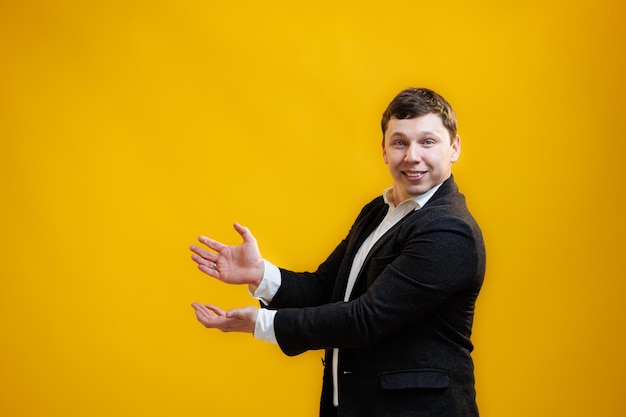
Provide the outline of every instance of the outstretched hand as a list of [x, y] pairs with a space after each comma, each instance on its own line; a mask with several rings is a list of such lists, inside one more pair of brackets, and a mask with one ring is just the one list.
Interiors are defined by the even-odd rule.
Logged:
[[254, 333], [258, 312], [258, 308], [254, 307], [246, 307], [238, 309], [234, 309], [226, 312], [218, 307], [211, 305], [203, 305], [196, 302], [191, 305], [195, 312], [198, 321], [208, 328], [213, 328], [218, 329], [224, 332], [233, 332]]
[[192, 260], [196, 262], [201, 271], [226, 283], [233, 284], [248, 284], [255, 288], [259, 285], [263, 277], [264, 265], [256, 240], [248, 228], [235, 223], [234, 228], [241, 236], [244, 242], [237, 246], [230, 246], [201, 235], [198, 240], [212, 251], [193, 245], [189, 248], [193, 251]]

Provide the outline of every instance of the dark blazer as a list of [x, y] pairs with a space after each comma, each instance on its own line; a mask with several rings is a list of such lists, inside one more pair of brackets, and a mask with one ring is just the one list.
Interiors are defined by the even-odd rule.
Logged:
[[[466, 207], [465, 199], [450, 176], [422, 209], [410, 213], [379, 239], [367, 257], [348, 302], [342, 302], [353, 258], [361, 244], [383, 219], [388, 209], [381, 196], [364, 207], [348, 234], [316, 272], [296, 273], [281, 269], [282, 284], [268, 308], [277, 310], [273, 327], [280, 347], [288, 356], [315, 349], [327, 349], [320, 416], [479, 416], [475, 399], [471, 335], [475, 303], [484, 278], [485, 252], [481, 231]], [[339, 348], [339, 408], [332, 406], [331, 348]]]

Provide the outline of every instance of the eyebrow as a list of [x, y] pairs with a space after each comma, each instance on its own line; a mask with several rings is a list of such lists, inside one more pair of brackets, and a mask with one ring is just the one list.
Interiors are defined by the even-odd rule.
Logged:
[[[428, 130], [424, 131], [419, 131], [418, 133], [418, 137], [431, 136], [437, 137], [438, 138], [442, 138], [441, 135], [437, 134], [435, 131], [431, 131]], [[411, 135], [408, 135], [402, 131], [395, 131], [391, 133], [390, 137], [398, 137], [396, 136], [404, 137], [408, 137]]]

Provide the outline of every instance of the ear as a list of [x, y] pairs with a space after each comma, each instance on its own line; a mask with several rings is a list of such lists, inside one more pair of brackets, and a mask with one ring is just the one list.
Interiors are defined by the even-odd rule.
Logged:
[[451, 157], [451, 161], [452, 163], [457, 162], [460, 156], [461, 152], [461, 139], [459, 135], [456, 135], [456, 136], [452, 142], [451, 146], [452, 150]]
[[381, 142], [383, 157], [384, 163], [387, 164], [388, 164], [388, 162], [386, 152], [385, 141], [384, 136]]

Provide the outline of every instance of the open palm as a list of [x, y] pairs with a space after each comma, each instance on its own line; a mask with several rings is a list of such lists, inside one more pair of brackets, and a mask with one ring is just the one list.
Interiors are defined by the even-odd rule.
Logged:
[[256, 240], [248, 228], [235, 223], [234, 228], [241, 235], [243, 242], [237, 246], [229, 246], [205, 236], [201, 236], [197, 239], [212, 251], [193, 245], [190, 248], [193, 253], [192, 258], [197, 264], [201, 271], [226, 283], [233, 284], [250, 284], [257, 287], [263, 277], [264, 265]]

